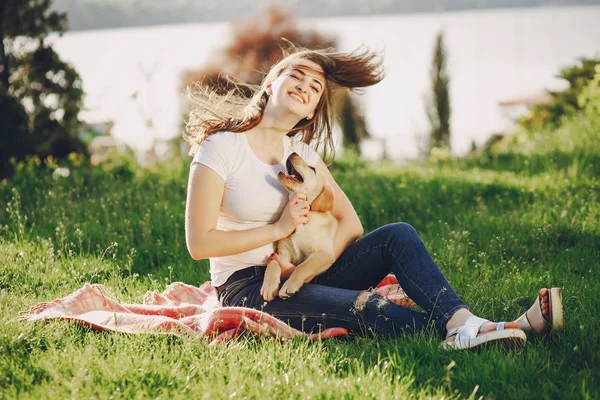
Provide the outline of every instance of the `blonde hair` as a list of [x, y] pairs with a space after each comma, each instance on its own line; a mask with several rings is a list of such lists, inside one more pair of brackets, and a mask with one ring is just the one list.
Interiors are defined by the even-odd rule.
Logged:
[[[350, 53], [335, 52], [331, 49], [313, 50], [292, 47], [290, 51], [284, 51], [284, 57], [272, 67], [259, 86], [233, 82], [235, 88], [224, 94], [219, 94], [214, 90], [200, 83], [187, 90], [191, 105], [191, 110], [186, 125], [186, 133], [183, 137], [190, 146], [189, 155], [194, 155], [198, 148], [207, 137], [220, 131], [243, 132], [251, 129], [260, 123], [269, 98], [266, 85], [273, 82], [288, 68], [300, 60], [308, 60], [317, 64], [322, 68], [326, 83], [322, 96], [311, 119], [304, 118], [293, 127], [287, 135], [294, 136], [300, 132], [302, 142], [308, 144], [315, 140], [317, 147], [322, 146], [324, 159], [334, 152], [332, 126], [335, 116], [334, 96], [338, 89], [343, 88], [353, 90], [373, 85], [381, 81], [384, 75], [382, 58], [367, 49], [360, 48]], [[244, 91], [251, 93], [250, 99], [243, 95]]]

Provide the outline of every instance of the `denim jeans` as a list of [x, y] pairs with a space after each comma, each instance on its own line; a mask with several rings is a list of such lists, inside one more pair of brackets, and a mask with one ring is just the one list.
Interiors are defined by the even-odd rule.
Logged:
[[[255, 275], [231, 282], [227, 281], [219, 298], [223, 306], [243, 306], [261, 310], [289, 323], [292, 327], [307, 332], [311, 332], [334, 327], [343, 327], [352, 332], [364, 335], [378, 333], [396, 336], [409, 332], [415, 332], [430, 326], [434, 326], [441, 335], [445, 337], [445, 324], [458, 309], [468, 308], [453, 290], [431, 257], [414, 228], [407, 223], [392, 223], [376, 229], [350, 245], [340, 256], [329, 269], [306, 284], [288, 300], [278, 298], [266, 303], [260, 294], [265, 266], [255, 266]], [[424, 312], [409, 309], [395, 304], [374, 292], [364, 295], [364, 291], [374, 288], [390, 271], [394, 273], [404, 291]], [[361, 302], [356, 303], [360, 295]]]

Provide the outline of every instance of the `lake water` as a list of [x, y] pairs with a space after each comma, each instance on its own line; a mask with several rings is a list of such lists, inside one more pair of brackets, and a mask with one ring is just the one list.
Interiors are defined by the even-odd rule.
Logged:
[[[494, 10], [300, 20], [301, 27], [335, 35], [341, 51], [351, 50], [363, 44], [375, 50], [385, 50], [386, 77], [382, 83], [367, 89], [360, 99], [372, 136], [386, 140], [388, 154], [394, 158], [413, 157], [417, 155], [417, 138], [428, 130], [423, 98], [430, 88], [429, 72], [436, 33], [443, 28], [449, 60], [452, 142], [453, 150], [460, 155], [469, 150], [472, 140], [481, 145], [491, 134], [511, 128], [511, 123], [497, 104], [503, 100], [542, 93], [546, 89], [562, 89], [565, 83], [555, 77], [560, 68], [574, 63], [578, 57], [600, 56], [600, 6]], [[196, 24], [75, 32], [68, 33], [55, 41], [55, 48], [64, 59], [73, 63], [82, 76], [86, 98], [82, 118], [89, 122], [114, 121], [113, 135], [139, 150], [147, 149], [154, 138], [170, 138], [181, 134], [183, 107], [182, 71], [201, 67], [229, 42], [229, 23]]]

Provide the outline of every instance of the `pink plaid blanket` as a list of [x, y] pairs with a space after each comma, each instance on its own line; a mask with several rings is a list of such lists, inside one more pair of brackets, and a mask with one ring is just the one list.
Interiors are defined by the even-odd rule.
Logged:
[[[19, 319], [32, 321], [57, 318], [80, 322], [96, 329], [127, 333], [182, 334], [208, 337], [213, 345], [224, 342], [244, 332], [248, 332], [283, 339], [306, 334], [291, 327], [282, 321], [262, 311], [243, 307], [221, 307], [218, 301], [216, 292], [209, 282], [197, 287], [178, 282], [170, 284], [162, 293], [155, 291], [146, 293], [143, 299], [143, 304], [127, 304], [119, 302], [104, 285], [86, 283], [82, 288], [63, 298], [34, 305], [27, 311], [21, 312]], [[401, 289], [393, 275], [389, 275], [375, 288], [376, 292], [401, 305], [409, 307], [414, 304]], [[330, 328], [309, 336], [313, 339], [349, 335], [345, 328]]]

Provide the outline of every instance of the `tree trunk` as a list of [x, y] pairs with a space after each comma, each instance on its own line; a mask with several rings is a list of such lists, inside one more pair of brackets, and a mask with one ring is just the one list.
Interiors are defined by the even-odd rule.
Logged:
[[4, 45], [4, 25], [6, 6], [6, 1], [0, 0], [0, 65], [2, 69], [0, 76], [0, 82], [4, 83], [6, 89], [8, 92], [9, 82], [9, 64]]

